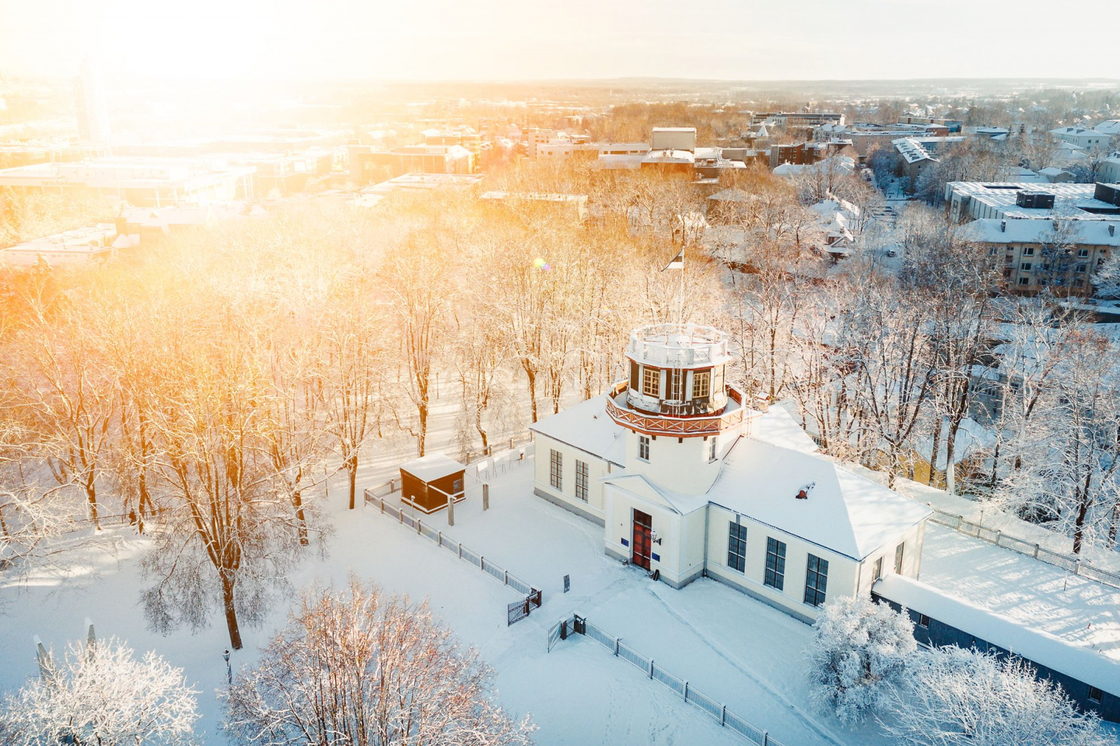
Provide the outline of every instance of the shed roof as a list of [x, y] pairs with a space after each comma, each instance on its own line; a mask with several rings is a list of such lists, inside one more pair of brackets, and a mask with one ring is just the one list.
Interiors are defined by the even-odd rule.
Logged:
[[409, 461], [400, 466], [401, 471], [409, 474], [425, 482], [430, 482], [465, 470], [466, 466], [442, 454], [432, 454]]
[[1090, 649], [1070, 643], [1049, 633], [1023, 625], [1009, 618], [980, 607], [916, 580], [894, 574], [887, 574], [873, 586], [876, 593], [899, 604], [961, 630], [975, 637], [1009, 650], [1019, 656], [1107, 691], [1120, 696], [1120, 662], [1106, 657]]

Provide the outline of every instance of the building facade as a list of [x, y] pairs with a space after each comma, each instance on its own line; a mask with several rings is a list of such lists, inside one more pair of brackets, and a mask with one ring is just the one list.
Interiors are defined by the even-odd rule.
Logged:
[[781, 407], [763, 413], [747, 407], [740, 392], [725, 382], [725, 366], [730, 360], [727, 335], [707, 326], [661, 324], [634, 331], [627, 350], [629, 377], [610, 392], [534, 424], [536, 447], [534, 493], [604, 527], [604, 552], [677, 588], [703, 576], [714, 578], [804, 621], [811, 621], [828, 598], [868, 592], [873, 582], [888, 571], [918, 576], [925, 522], [931, 511], [816, 454], [816, 445]]

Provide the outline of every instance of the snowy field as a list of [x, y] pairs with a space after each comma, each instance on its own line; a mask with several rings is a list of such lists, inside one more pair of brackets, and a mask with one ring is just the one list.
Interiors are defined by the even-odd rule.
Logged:
[[[787, 745], [885, 743], [873, 731], [845, 731], [828, 717], [807, 711], [802, 655], [812, 629], [731, 589], [705, 579], [678, 592], [608, 558], [601, 550], [601, 528], [531, 495], [531, 461], [495, 478], [491, 492], [491, 510], [483, 513], [477, 493], [456, 510], [456, 526], [447, 530], [445, 514], [433, 515], [431, 524], [544, 591], [544, 606], [510, 628], [506, 623], [506, 605], [520, 598], [516, 592], [368, 507], [346, 512], [344, 483], [332, 479], [328, 511], [336, 529], [325, 558], [311, 553], [290, 580], [295, 589], [314, 583], [344, 585], [351, 570], [388, 590], [426, 599], [466, 644], [476, 646], [496, 672], [495, 684], [500, 702], [515, 716], [530, 712], [540, 728], [536, 738], [540, 744], [737, 744], [745, 741], [587, 637], [575, 636], [546, 652], [547, 627], [576, 610], [609, 633], [623, 637], [628, 644]], [[225, 665], [220, 654], [228, 645], [224, 623], [215, 615], [212, 626], [195, 634], [185, 628], [165, 637], [148, 631], [138, 600], [143, 581], [137, 563], [148, 541], [121, 530], [116, 552], [87, 552], [75, 557], [66, 576], [43, 573], [16, 585], [0, 586], [0, 688], [14, 688], [36, 673], [32, 635], [57, 649], [84, 634], [82, 619], [93, 618], [100, 636], [117, 635], [138, 651], [153, 649], [181, 668], [198, 691], [207, 743], [225, 742], [216, 732], [222, 709], [216, 694], [225, 684]], [[256, 660], [256, 650], [285, 620], [290, 594], [278, 602], [262, 629], [242, 629], [247, 647], [233, 655], [234, 671]], [[562, 575], [571, 574], [572, 592], [562, 594]], [[368, 485], [387, 472], [370, 467]]]
[[[456, 526], [447, 528], [445, 512], [424, 521], [543, 591], [544, 606], [511, 627], [506, 625], [506, 606], [521, 596], [477, 569], [366, 505], [351, 513], [345, 509], [345, 481], [331, 479], [327, 513], [335, 528], [325, 558], [311, 552], [290, 580], [294, 590], [314, 583], [344, 585], [350, 571], [391, 591], [426, 599], [466, 644], [476, 646], [495, 671], [498, 699], [515, 716], [531, 713], [540, 728], [536, 738], [540, 744], [742, 744], [744, 740], [587, 637], [575, 635], [546, 653], [547, 628], [575, 611], [715, 700], [788, 746], [819, 744], [887, 744], [872, 725], [850, 732], [808, 706], [803, 653], [811, 638], [812, 628], [713, 580], [700, 580], [678, 591], [604, 555], [600, 527], [532, 495], [532, 461], [491, 478], [490, 511], [482, 511], [478, 490], [456, 508]], [[184, 670], [198, 691], [207, 743], [225, 743], [216, 730], [222, 711], [216, 694], [225, 684], [226, 629], [220, 618], [196, 634], [185, 628], [165, 638], [148, 631], [138, 600], [143, 583], [137, 563], [149, 542], [118, 528], [117, 551], [88, 551], [76, 557], [65, 576], [45, 573], [0, 588], [0, 688], [13, 688], [37, 672], [31, 639], [36, 634], [57, 649], [83, 634], [82, 619], [91, 616], [101, 636], [118, 635], [139, 651], [153, 649]], [[1012, 616], [1036, 622], [1048, 632], [1117, 650], [1120, 597], [1060, 570], [930, 524], [921, 579]], [[262, 629], [243, 629], [247, 648], [234, 654], [234, 670], [255, 661], [257, 648], [284, 622], [292, 594], [279, 601]], [[363, 485], [372, 487], [393, 473], [384, 455], [361, 470]], [[563, 593], [564, 574], [571, 575], [571, 592]]]

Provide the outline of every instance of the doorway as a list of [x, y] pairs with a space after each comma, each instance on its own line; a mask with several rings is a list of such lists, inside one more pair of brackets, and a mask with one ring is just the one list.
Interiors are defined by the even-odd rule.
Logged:
[[650, 567], [652, 520], [650, 515], [635, 509], [633, 515], [632, 554], [631, 563], [648, 571]]

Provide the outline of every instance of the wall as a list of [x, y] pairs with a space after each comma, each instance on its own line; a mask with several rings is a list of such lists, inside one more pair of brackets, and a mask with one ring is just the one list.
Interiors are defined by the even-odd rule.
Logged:
[[[954, 645], [964, 648], [976, 647], [979, 651], [993, 651], [1002, 658], [1010, 653], [998, 645], [974, 636], [965, 631], [941, 622], [931, 616], [928, 621], [928, 626], [919, 626], [920, 611], [908, 608], [907, 613], [914, 624], [914, 635], [918, 642], [927, 646], [940, 647]], [[1031, 661], [1039, 678], [1050, 679], [1060, 686], [1082, 710], [1097, 711], [1103, 719], [1113, 722], [1120, 722], [1120, 697], [1105, 690], [1100, 703], [1091, 702], [1088, 698], [1090, 684], [1068, 675], [1038, 664]], [[873, 594], [875, 600], [887, 603], [896, 611], [902, 611], [901, 605], [887, 598]]]
[[[626, 460], [628, 471], [646, 474], [649, 478], [670, 491], [686, 494], [701, 494], [707, 491], [718, 475], [721, 464], [720, 460], [709, 462], [708, 455], [710, 444], [708, 439], [701, 437], [681, 438], [666, 435], [650, 436], [650, 457], [647, 463], [638, 459], [639, 447], [639, 435], [628, 429], [625, 434], [626, 444]], [[735, 437], [735, 433], [724, 433], [717, 437], [717, 453], [721, 454]]]
[[[741, 573], [727, 566], [729, 525], [736, 520], [737, 513], [712, 503], [709, 507], [707, 570], [708, 576], [725, 582], [810, 624], [816, 617], [819, 610], [803, 602], [809, 552], [829, 562], [826, 599], [855, 595], [859, 566], [855, 560], [848, 558], [756, 521], [746, 516], [740, 516], [741, 523], [747, 526], [747, 540], [745, 570]], [[786, 543], [785, 583], [782, 592], [764, 584], [764, 576], [767, 542], [769, 536]]]
[[604, 540], [605, 551], [616, 558], [628, 560], [632, 557], [633, 511], [636, 509], [651, 515], [651, 527], [662, 543], [652, 545], [650, 571], [659, 570], [661, 579], [670, 585], [678, 588], [701, 576], [703, 569], [703, 542], [705, 511], [703, 507], [683, 516], [673, 510], [653, 504], [613, 484], [605, 487], [606, 513], [606, 524]]
[[898, 539], [889, 542], [863, 560], [860, 567], [856, 593], [870, 593], [874, 580], [874, 566], [877, 559], [882, 558], [882, 575], [894, 572], [895, 555], [898, 544], [905, 542], [902, 575], [916, 579], [920, 576], [921, 555], [923, 548], [926, 521], [922, 521], [903, 534]]
[[[609, 473], [610, 467], [608, 463], [590, 454], [536, 432], [535, 437], [536, 447], [534, 461], [534, 490], [536, 494], [601, 525], [604, 519], [603, 485], [600, 480]], [[586, 502], [575, 497], [576, 460], [588, 463], [588, 498]], [[551, 449], [562, 453], [561, 490], [555, 490], [550, 484]]]

